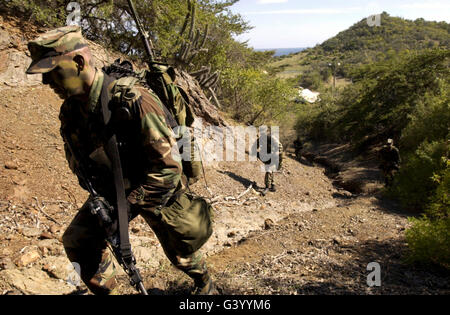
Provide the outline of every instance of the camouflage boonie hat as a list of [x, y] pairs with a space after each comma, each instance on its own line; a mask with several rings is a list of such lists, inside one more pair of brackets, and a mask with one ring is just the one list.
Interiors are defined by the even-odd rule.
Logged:
[[26, 72], [26, 73], [31, 74], [44, 73], [49, 72], [55, 68], [62, 59], [64, 59], [64, 55], [68, 53], [88, 46], [86, 41], [82, 36], [80, 26], [66, 26], [48, 32], [28, 43], [28, 48], [31, 54], [32, 62]]

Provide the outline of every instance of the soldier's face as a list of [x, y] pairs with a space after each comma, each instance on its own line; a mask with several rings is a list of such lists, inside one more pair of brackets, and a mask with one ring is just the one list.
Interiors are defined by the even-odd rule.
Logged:
[[85, 93], [83, 88], [84, 84], [83, 81], [83, 77], [79, 71], [75, 62], [70, 60], [60, 62], [56, 68], [49, 72], [43, 75], [43, 84], [49, 84], [56, 94], [62, 98], [62, 99], [66, 99], [73, 96], [80, 95]]

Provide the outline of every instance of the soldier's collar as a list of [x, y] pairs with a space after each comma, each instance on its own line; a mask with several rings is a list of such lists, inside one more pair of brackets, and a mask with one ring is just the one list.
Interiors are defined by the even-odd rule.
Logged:
[[89, 95], [88, 104], [88, 109], [90, 113], [96, 112], [99, 101], [103, 83], [104, 79], [104, 75], [103, 72], [96, 69], [96, 71]]

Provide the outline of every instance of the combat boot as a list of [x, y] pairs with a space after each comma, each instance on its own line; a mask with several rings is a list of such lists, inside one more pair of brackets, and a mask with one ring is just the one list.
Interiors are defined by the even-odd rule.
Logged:
[[198, 284], [197, 283], [192, 295], [219, 295], [219, 293], [210, 276], [208, 274], [207, 279]]
[[272, 192], [276, 192], [276, 188], [275, 185], [272, 184], [269, 190]]

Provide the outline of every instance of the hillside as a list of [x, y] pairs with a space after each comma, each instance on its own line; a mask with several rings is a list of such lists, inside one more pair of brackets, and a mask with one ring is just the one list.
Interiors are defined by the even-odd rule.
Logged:
[[365, 18], [348, 29], [327, 40], [321, 44], [289, 57], [273, 62], [270, 67], [282, 77], [294, 77], [301, 74], [308, 75], [316, 71], [325, 81], [332, 75], [328, 64], [334, 61], [342, 64], [336, 68], [336, 75], [351, 79], [353, 68], [381, 60], [405, 50], [420, 50], [428, 48], [450, 48], [450, 24], [443, 22], [432, 22], [419, 19], [414, 21], [392, 16], [385, 12], [381, 16], [381, 26], [369, 26]]
[[[337, 182], [327, 176], [330, 172], [315, 163], [296, 161], [288, 149], [284, 172], [276, 175], [279, 190], [264, 197], [259, 193], [264, 177], [258, 162], [237, 162], [213, 161], [206, 164], [206, 178], [210, 191], [205, 188], [203, 180], [192, 188], [195, 193], [207, 197], [215, 204], [215, 232], [204, 248], [219, 290], [226, 294], [450, 294], [450, 278], [447, 272], [433, 268], [408, 265], [402, 259], [407, 249], [403, 232], [409, 226], [406, 213], [396, 204], [379, 195], [380, 181], [373, 163], [350, 164], [343, 161], [339, 166], [346, 176], [368, 174], [369, 188], [358, 194], [350, 192], [342, 188], [349, 177], [341, 177]], [[67, 281], [72, 272], [61, 243], [62, 234], [87, 196], [68, 167], [64, 157], [62, 140], [59, 135], [58, 113], [61, 100], [46, 86], [41, 86], [39, 76], [19, 77], [29, 60], [24, 51], [27, 39], [35, 30], [29, 25], [0, 20], [0, 31], [3, 41], [0, 47], [0, 55], [7, 57], [0, 66], [0, 77], [3, 83], [0, 87], [0, 151], [0, 294], [87, 294], [82, 286], [77, 288]], [[131, 223], [131, 241], [147, 288], [154, 295], [188, 294], [191, 284], [184, 275], [170, 266], [155, 236], [140, 217]], [[378, 261], [382, 268], [382, 286], [369, 288], [367, 284], [367, 264]], [[311, 161], [322, 162], [335, 153], [335, 148], [319, 151]], [[120, 277], [121, 294], [135, 294], [123, 273]], [[113, 58], [99, 50], [96, 56]], [[247, 189], [254, 181], [258, 185], [252, 189]], [[23, 28], [30, 30], [24, 37]]]

